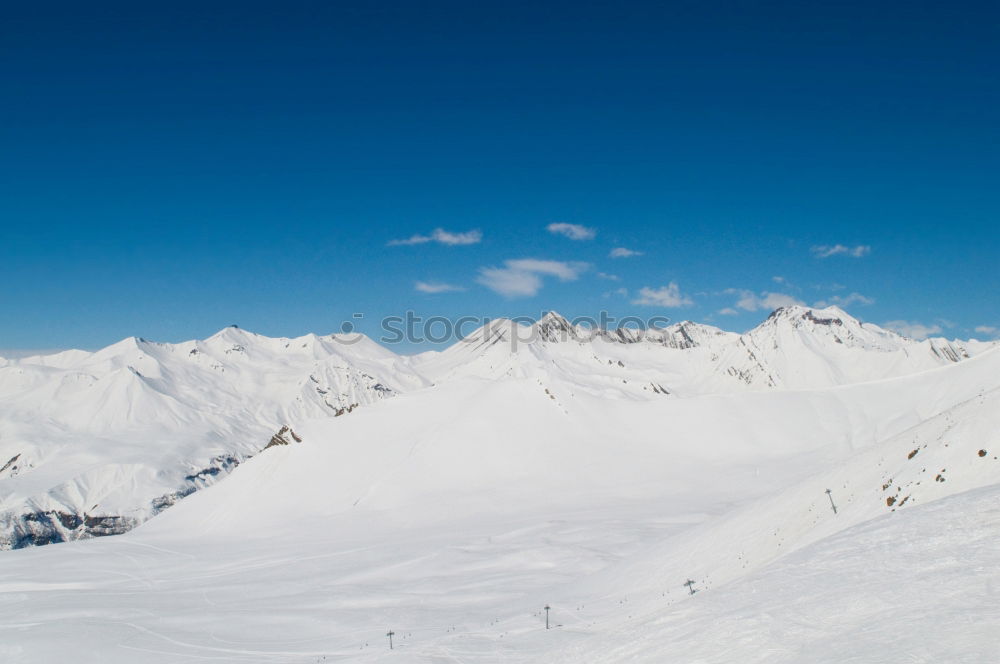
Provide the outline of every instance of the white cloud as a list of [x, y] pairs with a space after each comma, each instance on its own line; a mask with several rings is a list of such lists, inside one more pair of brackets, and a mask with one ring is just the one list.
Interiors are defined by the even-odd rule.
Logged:
[[478, 230], [472, 230], [464, 232], [453, 233], [437, 227], [430, 235], [421, 235], [417, 234], [405, 239], [391, 240], [387, 246], [401, 246], [422, 244], [433, 242], [450, 246], [478, 244], [482, 239], [482, 233]]
[[665, 286], [655, 289], [648, 287], [644, 287], [639, 290], [639, 298], [632, 300], [632, 304], [640, 305], [670, 307], [679, 307], [693, 304], [692, 300], [680, 292], [678, 284], [674, 281]]
[[858, 245], [854, 247], [850, 247], [840, 244], [835, 245], [819, 245], [811, 247], [811, 252], [818, 258], [826, 258], [837, 255], [843, 255], [858, 258], [868, 255], [871, 251], [870, 245]]
[[783, 284], [787, 282], [786, 281], [785, 277], [781, 276], [773, 276], [772, 279], [775, 283]]
[[922, 340], [933, 335], [939, 334], [943, 331], [940, 325], [935, 324], [931, 325], [925, 325], [920, 323], [901, 320], [895, 320], [884, 323], [883, 327], [908, 337], [915, 339]]
[[465, 288], [455, 285], [439, 282], [432, 282], [416, 281], [414, 288], [419, 292], [431, 294], [464, 291]]
[[587, 269], [588, 264], [579, 262], [567, 262], [550, 260], [528, 259], [505, 260], [505, 265], [511, 269], [555, 276], [564, 281], [569, 281], [577, 279], [580, 273]]
[[614, 281], [619, 281], [620, 277], [616, 275], [602, 272], [598, 272], [597, 275], [599, 278]]
[[559, 223], [552, 223], [547, 226], [547, 230], [551, 233], [563, 235], [568, 238], [574, 240], [586, 240], [593, 239], [596, 235], [596, 229], [585, 227], [581, 225], [561, 222]]
[[751, 291], [742, 289], [727, 289], [724, 293], [737, 295], [738, 297], [735, 307], [746, 311], [773, 310], [781, 307], [796, 306], [802, 306], [805, 304], [793, 296], [787, 294], [770, 292], [763, 292], [759, 295]]
[[761, 308], [771, 310], [781, 307], [796, 306], [803, 306], [802, 301], [790, 295], [781, 293], [765, 292], [759, 300]]
[[722, 315], [732, 316], [733, 315], [738, 315], [739, 313], [735, 308], [728, 307], [721, 309], [718, 313]]
[[614, 258], [628, 258], [643, 255], [643, 252], [622, 247], [616, 247], [618, 248], [613, 248], [609, 254], [609, 257]]
[[480, 269], [477, 282], [506, 297], [522, 297], [535, 295], [543, 285], [543, 276], [552, 276], [564, 282], [576, 280], [589, 266], [585, 263], [532, 259], [505, 260], [504, 267], [485, 267]]
[[506, 297], [522, 297], [535, 295], [542, 286], [542, 280], [538, 275], [528, 272], [524, 272], [502, 268], [481, 268], [477, 282]]
[[993, 326], [981, 325], [974, 328], [974, 331], [977, 333], [983, 334], [991, 336], [1000, 336], [1000, 328]]
[[853, 292], [845, 296], [834, 295], [825, 300], [818, 301], [812, 306], [819, 307], [825, 307], [833, 305], [840, 307], [846, 307], [853, 304], [870, 305], [876, 301], [872, 298], [868, 297], [856, 292]]
[[617, 289], [613, 291], [605, 292], [603, 295], [604, 298], [608, 298], [613, 296], [628, 297], [628, 289], [623, 287]]

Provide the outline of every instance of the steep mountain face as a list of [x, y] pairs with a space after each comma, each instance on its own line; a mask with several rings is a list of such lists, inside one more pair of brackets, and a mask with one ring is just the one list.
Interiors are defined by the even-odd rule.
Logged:
[[686, 321], [661, 329], [592, 330], [574, 325], [553, 311], [531, 326], [496, 319], [444, 351], [402, 357], [358, 334], [269, 339], [231, 326], [204, 340], [166, 345], [132, 337], [94, 353], [76, 351], [0, 362], [0, 548], [13, 548], [125, 532], [200, 488], [211, 485], [266, 447], [280, 429], [313, 419], [335, 418], [394, 396], [439, 388], [458, 381], [526, 381], [548, 405], [566, 415], [577, 398], [589, 397], [604, 401], [647, 401], [778, 388], [816, 388], [891, 378], [961, 362], [987, 346], [940, 340], [916, 342], [854, 319], [835, 307], [819, 310], [795, 307], [777, 310], [757, 328], [741, 335]]

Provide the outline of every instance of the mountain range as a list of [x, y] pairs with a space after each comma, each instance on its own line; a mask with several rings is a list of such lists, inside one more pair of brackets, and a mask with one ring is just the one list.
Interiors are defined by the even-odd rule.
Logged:
[[334, 418], [399, 395], [432, 392], [460, 380], [510, 380], [537, 387], [537, 397], [561, 405], [583, 394], [603, 400], [660, 400], [778, 389], [816, 389], [901, 377], [961, 362], [990, 348], [990, 343], [936, 339], [915, 341], [854, 318], [839, 309], [780, 308], [748, 333], [738, 334], [687, 321], [659, 329], [596, 330], [571, 324], [553, 311], [531, 326], [495, 319], [444, 350], [401, 356], [359, 334], [268, 338], [231, 326], [204, 340], [169, 345], [132, 337], [96, 352], [72, 351], [0, 362], [0, 548], [16, 548], [126, 532], [196, 491], [215, 483], [247, 459], [279, 441], [291, 442], [295, 430], [311, 419]]
[[1000, 352], [995, 343], [908, 339], [831, 309], [788, 307], [742, 335], [687, 321], [659, 329], [592, 330], [553, 313], [530, 325], [495, 319], [444, 350], [399, 355], [359, 334], [270, 339], [231, 326], [204, 340], [165, 345], [133, 337], [93, 353], [77, 351], [0, 362], [0, 545], [0, 615], [0, 660], [22, 662], [375, 662], [394, 657], [418, 662], [698, 662], [991, 661], [997, 660], [1000, 512]]

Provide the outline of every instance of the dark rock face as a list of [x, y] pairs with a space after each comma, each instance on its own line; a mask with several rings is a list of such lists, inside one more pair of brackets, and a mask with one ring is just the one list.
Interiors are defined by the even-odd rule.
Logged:
[[360, 404], [355, 403], [342, 407], [338, 408], [334, 408], [334, 417], [339, 417], [349, 413], [353, 411]]
[[18, 453], [3, 465], [3, 467], [0, 467], [0, 474], [10, 469], [12, 470], [12, 475], [15, 474], [16, 468], [15, 464], [20, 457], [20, 453]]
[[288, 426], [286, 425], [281, 427], [277, 433], [271, 438], [269, 442], [264, 448], [265, 450], [276, 446], [287, 446], [293, 441], [297, 443], [303, 440]]
[[138, 525], [139, 521], [127, 517], [114, 515], [108, 516], [104, 515], [94, 516], [87, 514], [74, 514], [61, 511], [48, 510], [23, 514], [15, 524], [10, 537], [10, 547], [15, 549], [49, 544], [123, 533]]
[[843, 326], [843, 321], [838, 318], [820, 318], [815, 316], [811, 310], [807, 310], [803, 317], [808, 320], [816, 324], [830, 326]]

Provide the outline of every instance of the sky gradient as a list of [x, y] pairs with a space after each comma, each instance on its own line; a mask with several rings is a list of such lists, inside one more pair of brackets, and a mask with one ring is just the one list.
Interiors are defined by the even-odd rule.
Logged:
[[534, 316], [552, 308], [566, 315], [663, 315], [745, 331], [781, 302], [838, 303], [857, 317], [919, 335], [992, 338], [1000, 333], [1000, 4], [984, 3], [615, 3], [187, 3], [6, 6], [0, 30], [0, 349], [101, 347], [131, 334], [168, 342], [204, 337], [230, 323], [271, 336], [331, 332], [362, 311], [361, 331], [376, 333], [380, 317], [414, 311], [421, 315]]

